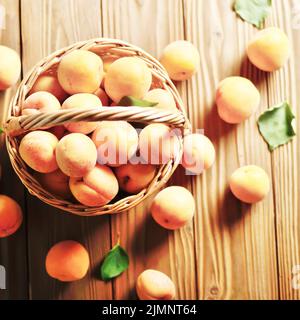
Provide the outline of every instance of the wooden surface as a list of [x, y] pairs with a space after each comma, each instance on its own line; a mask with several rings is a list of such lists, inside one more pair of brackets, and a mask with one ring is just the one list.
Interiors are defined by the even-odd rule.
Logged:
[[[300, 291], [292, 288], [293, 267], [300, 264], [300, 214], [298, 200], [300, 196], [300, 177], [298, 173], [300, 164], [299, 146], [296, 140], [270, 154], [256, 127], [256, 120], [259, 114], [269, 106], [285, 100], [289, 100], [297, 116], [300, 105], [300, 40], [300, 9], [294, 7], [297, 1], [275, 0], [271, 14], [266, 22], [266, 26], [276, 25], [285, 30], [293, 44], [293, 55], [285, 68], [272, 74], [266, 74], [255, 69], [245, 58], [245, 47], [250, 38], [257, 32], [255, 28], [237, 18], [231, 9], [232, 0], [54, 0], [0, 0], [0, 4], [6, 6], [6, 29], [1, 31], [1, 43], [15, 48], [22, 56], [23, 73], [27, 72], [37, 61], [53, 51], [79, 40], [102, 36], [123, 39], [141, 47], [157, 58], [165, 47], [172, 40], [185, 39], [192, 41], [200, 51], [200, 71], [191, 80], [178, 84], [178, 89], [187, 107], [189, 117], [195, 129], [200, 128], [211, 138], [216, 148], [217, 160], [212, 169], [197, 177], [184, 176], [183, 170], [179, 168], [169, 183], [186, 186], [194, 193], [197, 206], [196, 215], [192, 223], [177, 232], [166, 231], [153, 222], [148, 209], [151, 199], [126, 213], [92, 218], [83, 218], [65, 214], [40, 202], [26, 192], [11, 169], [2, 138], [0, 155], [3, 173], [0, 192], [13, 196], [22, 206], [26, 217], [22, 228], [13, 236], [0, 240], [0, 262], [7, 270], [7, 290], [0, 290], [0, 299], [132, 299], [136, 298], [134, 289], [136, 277], [146, 268], [154, 268], [169, 274], [177, 286], [177, 299], [300, 299]], [[262, 93], [262, 102], [255, 116], [239, 126], [227, 125], [218, 118], [214, 101], [215, 88], [220, 80], [229, 75], [240, 75], [250, 78]], [[49, 278], [45, 271], [44, 262], [47, 251], [56, 241], [72, 239], [82, 242], [90, 252], [92, 266], [87, 277], [81, 281], [68, 284], [61, 284]], [[262, 166], [272, 178], [272, 190], [264, 201], [253, 206], [241, 204], [228, 191], [228, 178], [234, 169], [244, 164], [256, 164]], [[105, 283], [99, 280], [99, 265], [104, 254], [116, 243], [118, 235], [130, 256], [130, 267], [123, 275], [112, 282]], [[0, 94], [0, 120], [5, 119], [8, 103], [14, 92], [14, 88]], [[300, 128], [297, 120], [298, 133]]]

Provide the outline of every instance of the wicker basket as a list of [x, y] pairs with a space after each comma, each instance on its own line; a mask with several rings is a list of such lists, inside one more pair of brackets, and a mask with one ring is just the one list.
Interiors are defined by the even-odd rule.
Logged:
[[[137, 205], [156, 190], [163, 186], [173, 173], [180, 161], [182, 154], [182, 147], [175, 158], [159, 168], [155, 177], [148, 187], [135, 195], [131, 195], [101, 207], [90, 207], [60, 199], [43, 188], [39, 182], [33, 176], [31, 171], [21, 158], [18, 151], [20, 140], [19, 136], [28, 131], [59, 125], [69, 122], [111, 120], [123, 120], [142, 123], [163, 123], [187, 130], [191, 128], [184, 111], [182, 101], [174, 85], [169, 78], [166, 72], [159, 62], [140, 48], [119, 40], [103, 38], [99, 38], [77, 43], [53, 53], [35, 65], [22, 81], [9, 107], [9, 117], [4, 127], [7, 134], [6, 139], [7, 148], [13, 168], [30, 193], [36, 196], [45, 203], [74, 214], [84, 216], [92, 216], [96, 215], [121, 212]], [[157, 108], [131, 107], [105, 107], [89, 110], [85, 109], [63, 110], [53, 113], [43, 113], [26, 116], [19, 116], [22, 105], [28, 93], [38, 77], [44, 73], [55, 73], [59, 62], [64, 55], [76, 49], [82, 49], [92, 51], [100, 56], [110, 55], [119, 56], [136, 56], [145, 61], [150, 68], [153, 76], [153, 86], [163, 88], [171, 92], [177, 104], [178, 112], [167, 112]]]

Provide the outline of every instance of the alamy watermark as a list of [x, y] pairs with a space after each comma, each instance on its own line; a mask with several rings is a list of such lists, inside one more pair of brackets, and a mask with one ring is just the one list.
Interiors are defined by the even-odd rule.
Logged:
[[[134, 164], [150, 164], [154, 165], [165, 164], [174, 159], [180, 155], [180, 148], [182, 143], [182, 158], [178, 160], [186, 168], [185, 175], [195, 175], [203, 172], [204, 168], [204, 155], [205, 143], [202, 139], [208, 139], [203, 136], [204, 130], [200, 129], [196, 130], [196, 135], [187, 134], [182, 142], [183, 134], [181, 130], [177, 128], [170, 128], [166, 126], [151, 128], [153, 131], [147, 131], [148, 126], [145, 129], [129, 130], [120, 123], [120, 127], [116, 128], [113, 133], [110, 127], [104, 127], [97, 131], [93, 135], [93, 140], [97, 148], [97, 162], [101, 165], [118, 166], [129, 163]], [[139, 134], [139, 147], [137, 144]]]
[[5, 290], [6, 288], [6, 270], [4, 266], [0, 265], [0, 290]]

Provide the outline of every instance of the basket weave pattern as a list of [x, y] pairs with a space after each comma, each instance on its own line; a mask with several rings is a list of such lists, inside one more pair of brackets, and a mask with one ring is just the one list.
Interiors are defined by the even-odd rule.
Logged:
[[[137, 194], [125, 197], [115, 202], [99, 207], [89, 207], [61, 199], [50, 193], [41, 186], [20, 156], [18, 151], [20, 140], [19, 136], [28, 131], [41, 129], [64, 124], [64, 123], [81, 121], [122, 120], [147, 124], [152, 123], [164, 123], [185, 130], [190, 130], [190, 124], [185, 114], [182, 101], [174, 85], [159, 62], [150, 55], [141, 49], [125, 42], [113, 39], [99, 38], [77, 43], [53, 53], [35, 65], [22, 81], [10, 105], [8, 119], [4, 127], [6, 134], [6, 145], [13, 168], [30, 193], [36, 196], [45, 203], [71, 213], [83, 216], [92, 216], [96, 215], [121, 212], [134, 207], [166, 183], [180, 162], [182, 154], [182, 146], [175, 158], [160, 166], [155, 177], [148, 187]], [[23, 103], [30, 90], [39, 76], [45, 73], [55, 73], [58, 65], [63, 56], [77, 49], [89, 50], [101, 56], [110, 55], [119, 57], [128, 56], [136, 56], [146, 62], [152, 73], [153, 79], [153, 86], [163, 88], [169, 91], [173, 96], [177, 105], [178, 112], [170, 112], [152, 107], [103, 107], [95, 109], [85, 109], [63, 110], [52, 113], [42, 113], [25, 116], [20, 116]]]

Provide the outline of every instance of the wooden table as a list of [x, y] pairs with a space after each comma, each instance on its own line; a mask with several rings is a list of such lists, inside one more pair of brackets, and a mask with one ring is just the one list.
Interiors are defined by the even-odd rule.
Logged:
[[[23, 207], [25, 219], [21, 229], [13, 236], [0, 240], [0, 265], [5, 266], [7, 274], [7, 290], [0, 290], [0, 299], [131, 299], [136, 297], [134, 288], [137, 275], [146, 268], [154, 268], [169, 274], [177, 286], [177, 299], [300, 299], [300, 290], [293, 289], [292, 281], [297, 284], [297, 274], [293, 275], [300, 263], [300, 209], [298, 200], [300, 196], [300, 153], [296, 137], [293, 142], [270, 153], [258, 132], [256, 122], [258, 115], [270, 106], [287, 99], [297, 115], [300, 105], [300, 59], [300, 1], [274, 0], [272, 12], [266, 22], [266, 26], [277, 26], [285, 30], [293, 44], [293, 54], [288, 64], [280, 71], [270, 74], [258, 71], [245, 59], [245, 46], [257, 30], [239, 19], [231, 9], [232, 1], [228, 0], [6, 0], [0, 0], [6, 9], [6, 29], [1, 31], [1, 43], [14, 48], [22, 55], [23, 75], [39, 60], [53, 51], [77, 41], [101, 36], [123, 39], [141, 47], [158, 58], [164, 47], [173, 40], [184, 39], [190, 40], [199, 48], [201, 69], [191, 80], [178, 84], [178, 89], [184, 101], [194, 128], [203, 128], [216, 147], [217, 159], [212, 169], [197, 177], [185, 177], [182, 169], [177, 170], [170, 183], [187, 187], [194, 193], [197, 206], [196, 215], [192, 223], [176, 232], [168, 232], [153, 222], [148, 211], [150, 200], [124, 214], [86, 218], [69, 215], [44, 204], [27, 193], [11, 168], [3, 141], [0, 153], [3, 173], [0, 192], [14, 197]], [[261, 105], [255, 116], [238, 126], [226, 125], [217, 115], [214, 100], [215, 89], [219, 81], [230, 75], [241, 75], [249, 78], [257, 85], [262, 95]], [[55, 281], [47, 276], [44, 265], [46, 253], [53, 244], [66, 238], [81, 241], [90, 250], [91, 268], [86, 278], [81, 281], [65, 284]], [[264, 201], [250, 207], [239, 202], [228, 191], [228, 178], [235, 168], [247, 164], [256, 164], [262, 166], [272, 179], [272, 190]], [[104, 254], [116, 243], [118, 234], [130, 257], [130, 267], [122, 276], [111, 282], [105, 283], [99, 280], [99, 264]], [[5, 119], [8, 103], [16, 88], [0, 93], [0, 120]]]

